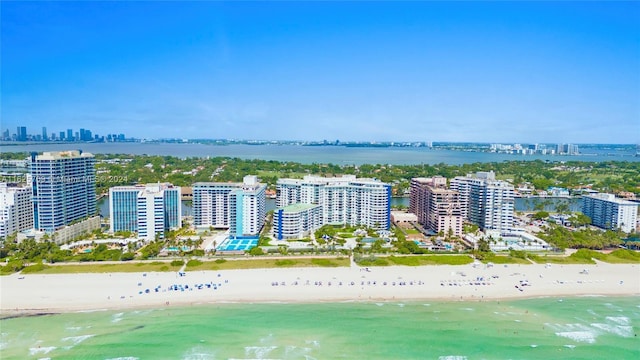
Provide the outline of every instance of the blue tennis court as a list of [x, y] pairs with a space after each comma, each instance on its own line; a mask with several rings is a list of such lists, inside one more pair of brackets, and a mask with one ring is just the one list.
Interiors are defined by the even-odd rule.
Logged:
[[235, 239], [228, 239], [223, 242], [217, 249], [219, 251], [246, 251], [258, 245], [258, 238], [239, 238]]

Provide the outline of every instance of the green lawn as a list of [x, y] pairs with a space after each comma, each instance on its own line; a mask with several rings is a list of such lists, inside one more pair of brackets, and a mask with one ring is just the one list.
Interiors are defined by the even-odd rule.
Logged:
[[405, 230], [406, 234], [410, 235], [413, 234], [420, 234], [420, 231], [419, 231], [415, 229], [407, 229]]
[[350, 238], [354, 237], [352, 232], [340, 232], [335, 235], [338, 237], [340, 237], [344, 239], [349, 238]]
[[593, 264], [596, 262], [593, 259], [604, 262], [616, 264], [640, 264], [640, 253], [623, 249], [618, 249], [608, 254], [586, 249], [581, 249], [575, 253], [568, 257], [552, 256], [546, 256], [528, 255], [531, 259], [538, 263], [546, 263], [573, 264]]
[[640, 263], [640, 252], [623, 249], [618, 249], [609, 254], [607, 254], [605, 259], [601, 260], [610, 263], [633, 263], [637, 264]]
[[[266, 268], [307, 267], [345, 267], [349, 266], [349, 258], [337, 258], [267, 259], [231, 260], [219, 259], [215, 261], [203, 261], [191, 260], [185, 269], [186, 271], [207, 270], [247, 269]], [[173, 266], [168, 262], [148, 262], [140, 263], [102, 264], [98, 263], [65, 265], [34, 265], [24, 268], [23, 273], [52, 274], [79, 273], [135, 272], [155, 272], [176, 271], [180, 269], [180, 266]]]
[[482, 262], [486, 264], [490, 262], [496, 264], [531, 264], [531, 262], [525, 259], [514, 257], [507, 255], [491, 255], [493, 256], [489, 256], [482, 260]]
[[539, 264], [544, 264], [548, 263], [555, 264], [595, 264], [595, 261], [589, 259], [573, 257], [561, 256], [547, 256], [529, 255], [530, 259]]
[[395, 265], [414, 266], [437, 265], [460, 265], [472, 263], [473, 259], [466, 255], [432, 255], [410, 256], [392, 256], [373, 259], [364, 258], [357, 263], [361, 266], [382, 266]]
[[275, 268], [302, 267], [346, 267], [350, 265], [348, 258], [337, 257], [339, 258], [303, 258], [281, 259], [260, 259], [238, 260], [225, 260], [219, 259], [215, 261], [206, 261], [199, 265], [185, 268], [187, 271], [196, 270], [219, 270], [242, 269]]
[[99, 263], [64, 265], [49, 265], [41, 266], [42, 270], [38, 271], [40, 267], [37, 265], [30, 266], [23, 269], [23, 273], [54, 274], [77, 273], [97, 273], [120, 272], [153, 272], [176, 271], [180, 269], [180, 266], [171, 266], [171, 264], [167, 262], [160, 262], [128, 263], [125, 262], [117, 264], [103, 264]]

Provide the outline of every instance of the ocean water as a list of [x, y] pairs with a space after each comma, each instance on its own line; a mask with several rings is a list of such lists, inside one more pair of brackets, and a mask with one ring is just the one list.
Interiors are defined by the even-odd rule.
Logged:
[[302, 359], [584, 359], [640, 359], [640, 298], [580, 297], [576, 298], [546, 298], [512, 301], [472, 302], [416, 302], [288, 304], [224, 304], [142, 310], [100, 311], [16, 318], [1, 320], [0, 355], [2, 359]]

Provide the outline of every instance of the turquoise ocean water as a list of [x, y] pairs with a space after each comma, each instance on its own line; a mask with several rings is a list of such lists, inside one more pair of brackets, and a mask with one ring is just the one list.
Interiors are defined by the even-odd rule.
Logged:
[[288, 304], [227, 304], [140, 310], [85, 312], [1, 320], [0, 358], [7, 359], [569, 359], [640, 359], [640, 298], [580, 297], [576, 298], [545, 298], [513, 301], [473, 302], [423, 302]]

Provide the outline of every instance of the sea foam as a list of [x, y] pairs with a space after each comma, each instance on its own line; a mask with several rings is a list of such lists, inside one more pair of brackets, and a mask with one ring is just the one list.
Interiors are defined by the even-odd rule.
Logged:
[[567, 331], [565, 332], [556, 332], [556, 335], [563, 337], [568, 338], [577, 342], [595, 343], [597, 335], [594, 331]]
[[613, 334], [626, 338], [633, 337], [634, 334], [632, 326], [618, 325], [614, 325], [598, 323], [592, 323], [591, 326]]
[[277, 348], [279, 347], [275, 346], [248, 346], [246, 347], [245, 348], [245, 355], [248, 357], [254, 357], [259, 359], [263, 359], [270, 353]]
[[555, 330], [556, 330], [555, 335], [563, 337], [568, 338], [577, 342], [594, 343], [599, 333], [591, 327], [581, 324], [567, 324], [563, 325], [557, 324], [545, 324], [548, 326]]
[[631, 320], [627, 317], [623, 316], [612, 317], [614, 316], [607, 316], [606, 319], [607, 320], [614, 322], [620, 325], [629, 325], [630, 321]]
[[56, 349], [58, 347], [52, 346], [48, 347], [43, 347], [31, 348], [29, 349], [30, 353], [32, 356], [40, 353], [45, 354], [46, 354]]
[[69, 337], [66, 337], [60, 340], [65, 341], [69, 341], [73, 342], [74, 345], [76, 345], [87, 339], [92, 337], [96, 335], [93, 334], [88, 334], [90, 335], [85, 335]]

